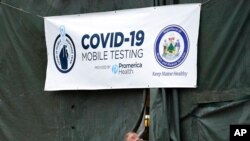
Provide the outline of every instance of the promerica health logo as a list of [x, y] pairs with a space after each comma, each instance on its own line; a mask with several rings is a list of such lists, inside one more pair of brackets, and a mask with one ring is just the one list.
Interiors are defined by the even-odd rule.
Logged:
[[118, 65], [113, 65], [112, 67], [112, 71], [114, 74], [118, 73], [119, 69]]
[[75, 46], [72, 39], [71, 38], [68, 34], [65, 34], [65, 28], [64, 26], [60, 26], [60, 35], [58, 35], [54, 43], [53, 53], [54, 59], [55, 64], [57, 68], [60, 72], [65, 73], [69, 72], [73, 67], [75, 62], [76, 56]]
[[141, 69], [142, 67], [142, 63], [135, 62], [133, 63], [121, 63], [112, 65], [112, 66], [111, 70], [113, 74], [125, 75], [134, 74], [134, 71], [138, 70], [136, 69]]
[[181, 27], [177, 25], [170, 25], [166, 27], [158, 34], [158, 35], [156, 39], [154, 47], [154, 51], [155, 57], [157, 61], [162, 67], [172, 69], [170, 68], [175, 68], [181, 65], [185, 60], [188, 54], [189, 50], [189, 39], [187, 34], [185, 30]]

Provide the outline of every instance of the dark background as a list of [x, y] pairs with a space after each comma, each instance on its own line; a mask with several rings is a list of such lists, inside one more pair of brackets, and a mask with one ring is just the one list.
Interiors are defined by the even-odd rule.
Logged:
[[[0, 141], [7, 141], [102, 141], [115, 141], [122, 140], [126, 131], [137, 130], [145, 106], [146, 94], [148, 92], [150, 101], [149, 108], [151, 124], [149, 131], [149, 141], [229, 141], [230, 124], [250, 124], [250, 43], [249, 39], [250, 31], [250, 0], [244, 0], [129, 0], [29, 0], [1, 0], [4, 4], [0, 4]], [[49, 16], [97, 12], [145, 7], [176, 4], [197, 3], [202, 3], [198, 47], [198, 87], [194, 89], [165, 89], [161, 88], [148, 90], [140, 89], [118, 90], [78, 91], [67, 91], [45, 92], [44, 89], [47, 61], [43, 17]], [[6, 5], [7, 4], [19, 8], [19, 10]]]

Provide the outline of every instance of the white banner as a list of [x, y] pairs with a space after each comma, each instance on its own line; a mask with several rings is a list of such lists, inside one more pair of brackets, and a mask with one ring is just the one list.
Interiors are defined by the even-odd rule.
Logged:
[[84, 90], [103, 89], [140, 88], [171, 87], [196, 87], [197, 79], [197, 46], [201, 4], [187, 4], [185, 5], [179, 5], [155, 7], [116, 11], [65, 16], [45, 17], [45, 31], [48, 56], [47, 75], [46, 77], [45, 90], [49, 91], [54, 90], [76, 90], [80, 89]]

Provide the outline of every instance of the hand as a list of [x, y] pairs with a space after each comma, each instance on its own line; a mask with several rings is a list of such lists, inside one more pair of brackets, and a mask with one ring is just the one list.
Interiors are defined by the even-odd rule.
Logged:
[[64, 45], [63, 44], [63, 48], [61, 50], [59, 55], [61, 64], [61, 68], [66, 70], [68, 67], [68, 53], [66, 47], [68, 46]]

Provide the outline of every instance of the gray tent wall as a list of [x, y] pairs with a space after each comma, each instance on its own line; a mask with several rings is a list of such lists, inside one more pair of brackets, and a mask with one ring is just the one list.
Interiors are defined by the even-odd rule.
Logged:
[[194, 89], [150, 89], [150, 110], [151, 118], [150, 141], [201, 141], [206, 140], [213, 141], [224, 141], [229, 140], [229, 124], [235, 124], [250, 123], [250, 47], [249, 35], [250, 31], [250, 1], [246, 0], [201, 0], [129, 0], [125, 1], [119, 0], [76, 0], [72, 1], [60, 0], [48, 0], [44, 1], [34, 0], [1, 0], [5, 3], [30, 12], [26, 13], [0, 3], [0, 122], [0, 141], [17, 141], [21, 140], [32, 141], [96, 141], [105, 140], [109, 141], [122, 140], [123, 134], [127, 131], [136, 129], [141, 114], [144, 108], [145, 98], [145, 90], [140, 89], [136, 90], [75, 91], [43, 92], [47, 59], [43, 25], [43, 19], [35, 15], [47, 16], [84, 13], [115, 10], [154, 6], [196, 2], [205, 3], [202, 7], [198, 48], [198, 88]]

